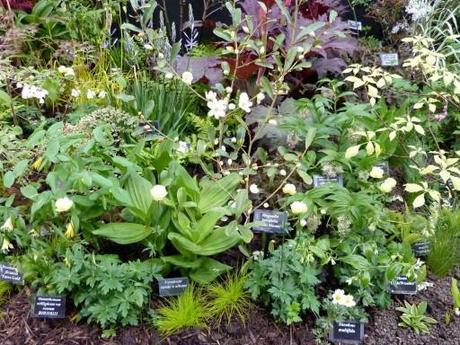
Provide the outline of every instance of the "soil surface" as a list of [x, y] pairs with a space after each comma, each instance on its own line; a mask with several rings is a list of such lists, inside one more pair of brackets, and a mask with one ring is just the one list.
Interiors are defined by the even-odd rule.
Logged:
[[[77, 324], [72, 321], [73, 313], [63, 320], [45, 320], [32, 318], [30, 314], [29, 291], [24, 288], [20, 293], [13, 295], [3, 307], [0, 317], [0, 345], [7, 345], [257, 345], [315, 345], [312, 329], [313, 320], [291, 327], [276, 323], [267, 311], [257, 305], [250, 309], [246, 324], [237, 321], [203, 330], [188, 330], [166, 338], [162, 337], [150, 325], [144, 325], [119, 329], [116, 337], [104, 340], [98, 327], [81, 323]], [[364, 344], [375, 345], [460, 345], [460, 318], [453, 316], [450, 325], [445, 324], [445, 315], [452, 307], [450, 292], [450, 277], [440, 279], [430, 276], [429, 280], [434, 286], [420, 292], [415, 296], [395, 296], [394, 301], [388, 310], [374, 309], [370, 310], [370, 320], [366, 327], [366, 334]], [[411, 303], [417, 303], [425, 299], [429, 304], [429, 315], [438, 320], [438, 324], [433, 326], [430, 334], [417, 334], [411, 330], [398, 327], [400, 313], [394, 309], [403, 304], [404, 298]], [[453, 274], [460, 279], [460, 269]]]

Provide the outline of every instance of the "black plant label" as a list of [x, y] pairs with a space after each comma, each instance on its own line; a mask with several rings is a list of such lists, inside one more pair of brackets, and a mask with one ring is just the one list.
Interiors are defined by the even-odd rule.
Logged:
[[364, 324], [357, 321], [336, 321], [338, 322], [333, 322], [333, 326], [330, 332], [329, 336], [329, 340], [336, 343], [349, 344], [358, 344], [362, 342], [364, 338]]
[[22, 275], [17, 268], [13, 266], [8, 264], [0, 263], [0, 280], [8, 282], [13, 284], [24, 285], [24, 280]]
[[347, 25], [348, 23], [348, 26], [351, 30], [360, 31], [362, 30], [362, 22], [360, 21], [348, 20]]
[[411, 281], [405, 276], [398, 276], [397, 278], [390, 283], [390, 285], [389, 289], [392, 294], [404, 294], [409, 295], [418, 293], [417, 292], [417, 284], [415, 281]]
[[173, 278], [159, 279], [158, 281], [159, 295], [163, 297], [174, 296], [176, 296], [182, 294], [189, 284], [189, 282], [188, 278], [184, 277], [180, 277], [178, 278]]
[[259, 232], [272, 233], [278, 234], [286, 233], [287, 217], [286, 212], [275, 211], [271, 210], [263, 210], [257, 209], [254, 211], [253, 220], [254, 222], [258, 222], [262, 223], [253, 227], [253, 231]]
[[33, 302], [33, 317], [37, 318], [56, 319], [60, 319], [65, 318], [66, 302], [66, 296], [40, 295], [36, 295]]
[[422, 240], [413, 243], [412, 248], [415, 256], [418, 257], [427, 257], [430, 251], [430, 246], [429, 242]]
[[342, 176], [331, 177], [319, 175], [314, 175], [313, 178], [313, 186], [315, 187], [319, 187], [324, 185], [328, 183], [336, 183], [339, 185], [343, 187], [343, 180]]

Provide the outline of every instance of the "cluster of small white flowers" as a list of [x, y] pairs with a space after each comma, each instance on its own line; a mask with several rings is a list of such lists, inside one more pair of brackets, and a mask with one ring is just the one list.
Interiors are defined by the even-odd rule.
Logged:
[[342, 215], [337, 217], [337, 231], [341, 236], [345, 236], [349, 232], [351, 228], [352, 222], [347, 216]]
[[217, 119], [223, 118], [226, 116], [226, 112], [228, 108], [228, 97], [226, 97], [222, 99], [218, 99], [217, 97], [217, 93], [213, 91], [208, 91], [205, 95], [207, 101], [207, 105], [209, 109], [208, 114], [208, 116], [213, 117]]
[[401, 21], [403, 22], [399, 22], [392, 28], [391, 32], [392, 34], [396, 34], [402, 31], [407, 31], [409, 30], [409, 26], [407, 22], [405, 21]]
[[345, 294], [344, 290], [340, 289], [336, 289], [332, 296], [332, 303], [335, 304], [344, 306], [348, 307], [352, 307], [356, 306], [356, 302], [355, 302], [353, 297], [354, 296]]
[[64, 76], [71, 77], [75, 76], [75, 73], [72, 67], [60, 66], [58, 68], [58, 72], [63, 74]]
[[31, 99], [35, 98], [38, 99], [40, 104], [44, 104], [44, 100], [48, 94], [48, 91], [42, 88], [33, 85], [25, 84], [24, 85], [20, 84], [22, 85], [22, 89], [21, 96], [24, 99]]
[[341, 166], [331, 163], [324, 163], [321, 169], [324, 175], [325, 175], [332, 178], [343, 173], [343, 169]]
[[433, 12], [433, 8], [431, 4], [430, 5], [430, 0], [409, 0], [408, 4], [406, 7], [406, 14], [407, 12], [411, 16], [413, 21], [417, 21], [424, 18], [428, 16]]

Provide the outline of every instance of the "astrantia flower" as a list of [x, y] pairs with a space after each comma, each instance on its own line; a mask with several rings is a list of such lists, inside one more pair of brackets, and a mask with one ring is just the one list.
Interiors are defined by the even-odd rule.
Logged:
[[296, 192], [296, 188], [294, 184], [288, 183], [282, 188], [283, 193], [291, 195], [294, 195]]
[[4, 223], [1, 227], [0, 229], [3, 230], [8, 231], [12, 231], [14, 227], [13, 224], [12, 219], [10, 216]]
[[60, 198], [56, 200], [55, 205], [56, 212], [61, 213], [66, 212], [72, 208], [74, 203], [73, 202], [72, 200], [67, 197], [63, 197], [65, 198]]
[[303, 202], [299, 201], [294, 201], [290, 206], [291, 210], [293, 214], [300, 214], [305, 213], [309, 210], [308, 209], [307, 205]]
[[370, 172], [369, 175], [374, 178], [379, 179], [383, 178], [384, 172], [384, 171], [381, 167], [375, 166], [374, 166]]
[[153, 199], [156, 201], [160, 201], [164, 200], [167, 195], [167, 191], [165, 186], [161, 185], [155, 185], [150, 191], [151, 194]]
[[251, 184], [249, 187], [250, 192], [253, 194], [258, 194], [260, 192], [258, 186], [255, 184]]
[[241, 93], [239, 98], [238, 107], [248, 113], [251, 111], [252, 103], [249, 99], [248, 93], [244, 92], [242, 93]]
[[389, 177], [391, 178], [387, 178], [379, 187], [379, 190], [384, 193], [390, 193], [397, 184], [397, 181], [393, 178]]
[[71, 239], [69, 238], [73, 238], [75, 235], [75, 233], [74, 228], [72, 223], [68, 223], [66, 228], [66, 232], [64, 234], [65, 237]]
[[191, 85], [193, 81], [193, 76], [191, 72], [186, 71], [182, 74], [181, 78], [184, 83], [188, 85]]

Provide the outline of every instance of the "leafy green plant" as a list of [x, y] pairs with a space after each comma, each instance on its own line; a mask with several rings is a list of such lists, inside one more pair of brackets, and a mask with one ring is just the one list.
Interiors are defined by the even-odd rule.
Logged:
[[453, 305], [454, 311], [456, 315], [460, 314], [460, 292], [458, 287], [458, 283], [456, 279], [454, 278], [452, 278], [451, 283], [451, 292], [453, 303]]
[[428, 266], [430, 267], [433, 273], [439, 276], [446, 276], [460, 261], [460, 210], [443, 209], [439, 211], [439, 217], [434, 226], [434, 235], [430, 238], [431, 249], [427, 261]]
[[0, 305], [3, 305], [7, 300], [12, 289], [12, 286], [8, 283], [4, 281], [0, 281]]
[[155, 310], [153, 324], [157, 327], [159, 331], [166, 335], [169, 335], [175, 332], [183, 329], [192, 327], [199, 328], [204, 328], [206, 325], [205, 321], [209, 318], [209, 313], [206, 309], [206, 302], [201, 291], [192, 285], [187, 288], [182, 295], [169, 300], [161, 307]]
[[250, 297], [247, 291], [244, 287], [247, 280], [247, 275], [242, 273], [238, 274], [234, 273], [228, 275], [221, 283], [213, 283], [209, 288], [207, 292], [207, 296], [209, 300], [209, 312], [217, 321], [219, 325], [223, 318], [230, 322], [233, 316], [243, 321], [244, 321], [249, 310], [250, 306]]
[[401, 319], [402, 321], [398, 325], [402, 327], [407, 327], [412, 328], [418, 335], [420, 332], [425, 333], [430, 333], [429, 326], [437, 323], [438, 322], [434, 319], [425, 315], [427, 307], [427, 302], [425, 301], [420, 302], [418, 305], [414, 304], [410, 304], [406, 301], [404, 301], [405, 306], [396, 308], [396, 310], [402, 312]]
[[155, 278], [159, 279], [162, 268], [161, 263], [155, 260], [123, 262], [115, 255], [104, 255], [86, 254], [82, 245], [75, 245], [67, 251], [63, 263], [56, 263], [51, 275], [51, 284], [47, 292], [68, 293], [79, 308], [78, 319], [87, 318], [89, 322], [94, 322], [104, 327], [122, 325], [137, 325], [144, 309], [148, 303], [151, 290], [151, 283]]
[[320, 270], [317, 263], [315, 261], [307, 263], [302, 262], [302, 255], [296, 249], [296, 240], [289, 240], [273, 251], [270, 257], [263, 259], [256, 259], [252, 265], [246, 285], [246, 287], [250, 293], [252, 298], [261, 300], [264, 304], [270, 306], [274, 316], [289, 325], [290, 324], [301, 321], [301, 315], [309, 310], [318, 315], [320, 308], [320, 303], [315, 294], [314, 288], [320, 281], [318, 277]]

